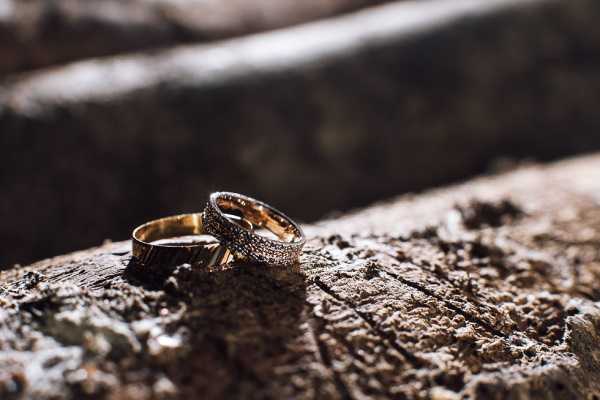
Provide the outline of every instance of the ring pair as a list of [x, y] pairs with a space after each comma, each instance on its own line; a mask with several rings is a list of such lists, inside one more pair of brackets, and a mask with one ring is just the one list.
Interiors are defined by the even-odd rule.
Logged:
[[[171, 216], [148, 222], [134, 229], [132, 236], [132, 254], [136, 262], [144, 266], [159, 265], [200, 264], [207, 267], [229, 263], [235, 259], [258, 263], [280, 265], [289, 265], [297, 262], [306, 240], [304, 234], [298, 224], [281, 212], [265, 203], [243, 195], [231, 192], [216, 192], [210, 195], [209, 200], [203, 212]], [[165, 242], [165, 239], [190, 235], [209, 235], [213, 238], [202, 241]], [[260, 233], [264, 230], [270, 237]]]

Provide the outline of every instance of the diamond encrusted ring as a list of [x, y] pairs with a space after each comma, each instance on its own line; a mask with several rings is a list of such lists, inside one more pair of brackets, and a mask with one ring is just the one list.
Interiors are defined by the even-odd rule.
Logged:
[[[223, 245], [231, 250], [237, 258], [259, 263], [282, 265], [289, 265], [297, 262], [306, 240], [304, 234], [298, 224], [276, 209], [260, 201], [240, 194], [229, 192], [215, 192], [210, 196], [203, 215], [204, 226], [205, 232], [217, 238]], [[240, 219], [252, 225], [252, 230], [244, 226], [230, 215], [238, 215]], [[270, 233], [272, 237], [261, 234], [260, 230], [266, 230], [265, 233]]]

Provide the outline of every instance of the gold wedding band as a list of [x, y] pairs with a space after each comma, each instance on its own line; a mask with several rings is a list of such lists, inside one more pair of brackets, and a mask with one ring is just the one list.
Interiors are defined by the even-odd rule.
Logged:
[[[216, 192], [211, 195], [203, 213], [185, 214], [172, 216], [150, 221], [134, 229], [132, 236], [132, 256], [135, 261], [144, 266], [174, 266], [186, 263], [207, 267], [229, 263], [235, 259], [247, 260], [253, 262], [280, 265], [289, 265], [297, 262], [306, 240], [301, 228], [292, 220], [280, 211], [258, 200], [232, 192]], [[267, 237], [256, 231], [264, 230], [272, 234], [273, 238]], [[194, 240], [182, 237], [194, 235]], [[211, 235], [200, 240], [199, 235]]]
[[[144, 266], [174, 266], [186, 263], [196, 265], [200, 264], [205, 267], [224, 264], [233, 260], [232, 253], [213, 238], [207, 238], [203, 240], [185, 241], [180, 242], [164, 241], [164, 239], [195, 235], [206, 235], [203, 225], [203, 213], [198, 213], [171, 216], [151, 221], [134, 229], [132, 236], [132, 254], [136, 262]], [[251, 225], [247, 224], [247, 228], [251, 229]]]
[[[230, 192], [216, 192], [211, 195], [204, 211], [203, 218], [205, 232], [215, 237], [238, 258], [254, 262], [279, 265], [289, 265], [297, 262], [306, 240], [301, 228], [292, 220], [281, 212], [265, 203], [249, 197]], [[273, 233], [276, 238], [269, 238], [259, 234], [254, 231], [264, 228]], [[241, 221], [245, 221], [253, 226], [251, 230], [230, 216], [237, 214]]]

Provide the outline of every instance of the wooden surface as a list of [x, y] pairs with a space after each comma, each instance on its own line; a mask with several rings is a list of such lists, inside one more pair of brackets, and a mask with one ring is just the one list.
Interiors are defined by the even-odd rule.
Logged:
[[[128, 54], [42, 69], [0, 84], [0, 240], [11, 252], [0, 252], [0, 269], [102, 243], [105, 238], [123, 240], [132, 224], [173, 213], [194, 211], [212, 190], [234, 190], [273, 202], [301, 221], [316, 221], [332, 210], [346, 210], [408, 191], [421, 190], [473, 176], [493, 168], [497, 160], [530, 158], [546, 160], [600, 149], [600, 2], [596, 0], [424, 0], [395, 2], [301, 26], [200, 45], [189, 45], [142, 54]], [[164, 4], [162, 0], [142, 4]]]
[[30, 398], [43, 399], [283, 398], [358, 399], [370, 398], [493, 399], [593, 399], [600, 395], [600, 307], [600, 154], [547, 166], [532, 166], [495, 177], [478, 179], [462, 185], [408, 196], [305, 228], [310, 239], [300, 264], [292, 269], [238, 264], [212, 271], [197, 270], [184, 265], [169, 271], [140, 270], [130, 265], [129, 242], [120, 242], [52, 259], [0, 274], [0, 392], [2, 399]]

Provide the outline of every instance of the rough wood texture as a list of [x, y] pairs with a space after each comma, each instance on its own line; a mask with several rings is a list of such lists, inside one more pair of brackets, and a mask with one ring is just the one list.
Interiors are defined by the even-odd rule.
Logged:
[[[307, 25], [205, 45], [187, 46], [147, 55], [134, 55], [78, 63], [65, 67], [40, 71], [0, 87], [0, 150], [0, 215], [0, 242], [13, 251], [0, 254], [0, 265], [36, 259], [94, 245], [138, 222], [170, 213], [196, 210], [210, 191], [231, 189], [271, 201], [300, 219], [315, 221], [333, 209], [345, 210], [407, 191], [419, 190], [483, 172], [496, 157], [530, 157], [544, 160], [600, 148], [600, 2], [596, 0], [432, 0], [409, 2], [397, 2]], [[138, 204], [135, 210], [122, 204]]]
[[84, 58], [102, 56], [122, 52], [156, 48], [188, 42], [212, 40], [282, 27], [358, 9], [366, 5], [379, 3], [383, 0], [304, 0], [300, 2], [293, 0], [279, 0], [275, 3], [270, 0], [101, 0], [1, 0], [0, 5], [0, 75]]
[[50, 399], [264, 398], [333, 399], [389, 398], [474, 399], [594, 399], [600, 396], [600, 205], [600, 154], [544, 167], [534, 166], [492, 178], [482, 178], [463, 185], [400, 199], [306, 228], [311, 240], [299, 266], [293, 269], [239, 265], [212, 271], [196, 270], [185, 265], [158, 274], [129, 266], [129, 243], [121, 242], [48, 260], [0, 274], [3, 285], [0, 300], [0, 392], [3, 399], [29, 398]]

